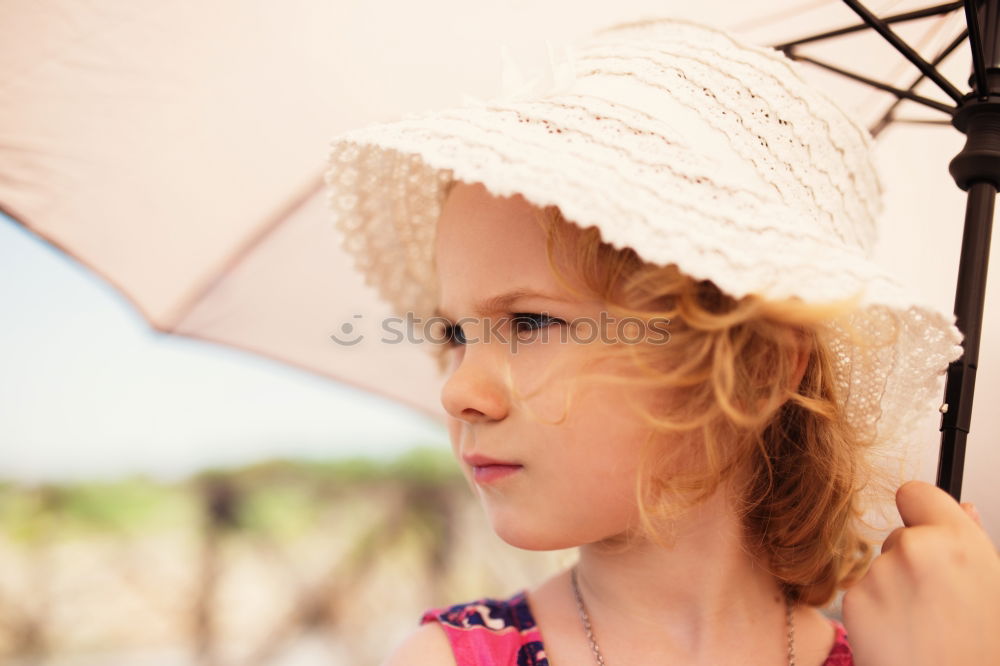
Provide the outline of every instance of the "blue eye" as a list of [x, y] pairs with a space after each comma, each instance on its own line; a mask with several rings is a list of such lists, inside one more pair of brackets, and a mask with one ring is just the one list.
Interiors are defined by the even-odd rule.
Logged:
[[[511, 313], [512, 330], [516, 333], [524, 333], [542, 329], [556, 323], [566, 323], [562, 320], [545, 314], [527, 313]], [[467, 340], [460, 326], [450, 324], [445, 327], [445, 338], [447, 347], [455, 347], [467, 344]]]
[[445, 329], [446, 346], [451, 347], [458, 346], [466, 344], [466, 340], [464, 334], [459, 326], [448, 324]]
[[528, 332], [545, 328], [555, 323], [564, 323], [563, 321], [545, 314], [525, 313], [513, 313], [512, 324], [516, 332]]

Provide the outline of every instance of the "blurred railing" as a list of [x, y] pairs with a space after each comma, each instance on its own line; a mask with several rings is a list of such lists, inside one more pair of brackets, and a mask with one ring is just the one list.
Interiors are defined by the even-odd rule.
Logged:
[[177, 484], [138, 479], [115, 482], [26, 486], [8, 482], [0, 487], [0, 661], [18, 665], [149, 664], [159, 666], [275, 666], [317, 664], [377, 664], [400, 638], [417, 627], [422, 609], [487, 596], [509, 595], [568, 562], [570, 553], [532, 553], [510, 548], [492, 533], [455, 463], [443, 451], [418, 450], [393, 462], [350, 460], [327, 463], [276, 461], [238, 469], [209, 471]]

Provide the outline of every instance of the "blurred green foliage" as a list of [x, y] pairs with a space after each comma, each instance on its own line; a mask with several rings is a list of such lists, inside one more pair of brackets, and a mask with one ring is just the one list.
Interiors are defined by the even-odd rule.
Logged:
[[438, 447], [425, 446], [412, 449], [392, 460], [358, 457], [329, 460], [273, 459], [239, 467], [208, 469], [176, 483], [140, 477], [109, 481], [25, 484], [12, 480], [0, 480], [0, 533], [11, 541], [27, 545], [44, 541], [91, 537], [97, 533], [129, 534], [175, 528], [188, 528], [199, 521], [212, 520], [228, 528], [288, 537], [308, 529], [331, 504], [331, 500], [357, 494], [359, 488], [370, 487], [374, 493], [385, 487], [424, 488], [464, 484], [460, 469], [448, 452]]
[[93, 481], [58, 484], [52, 483], [29, 485], [6, 483], [0, 491], [0, 532], [14, 542], [30, 543], [55, 538], [85, 537], [97, 532], [128, 532], [147, 527], [161, 528], [179, 525], [191, 520], [197, 509], [193, 499], [173, 485], [138, 477], [114, 481]]

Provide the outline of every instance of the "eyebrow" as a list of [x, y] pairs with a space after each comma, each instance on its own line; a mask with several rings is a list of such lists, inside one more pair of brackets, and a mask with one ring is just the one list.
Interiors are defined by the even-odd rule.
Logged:
[[[509, 309], [512, 303], [520, 299], [532, 297], [545, 299], [564, 303], [570, 302], [526, 287], [520, 287], [482, 300], [475, 304], [474, 309], [476, 316], [483, 317], [504, 312]], [[451, 320], [452, 319], [441, 307], [436, 307], [433, 312], [434, 316]]]

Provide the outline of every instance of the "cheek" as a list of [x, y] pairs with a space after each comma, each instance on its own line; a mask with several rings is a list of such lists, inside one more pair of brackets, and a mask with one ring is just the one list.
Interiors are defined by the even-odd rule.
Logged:
[[596, 511], [600, 512], [607, 508], [611, 513], [620, 514], [634, 503], [637, 476], [639, 472], [642, 440], [642, 434], [627, 423], [616, 423], [607, 421], [595, 422], [592, 427], [579, 433], [581, 446], [575, 446], [566, 454], [567, 464], [575, 468], [575, 485], [578, 491], [582, 488], [587, 488], [587, 494], [593, 497], [591, 503]]
[[636, 487], [640, 469], [641, 451], [646, 431], [633, 421], [604, 414], [599, 405], [589, 405], [589, 415], [585, 418], [577, 418], [567, 429], [567, 439], [560, 438], [558, 454], [546, 459], [553, 495], [565, 503], [568, 514], [566, 518], [583, 516], [585, 521], [592, 521], [598, 530], [613, 532], [622, 528], [637, 515]]
[[556, 550], [595, 542], [619, 535], [638, 524], [638, 508], [635, 496], [637, 472], [643, 433], [636, 430], [634, 422], [623, 421], [589, 404], [587, 409], [573, 412], [572, 418], [562, 426], [532, 428], [534, 453], [528, 455], [524, 476], [509, 485], [492, 489], [477, 489], [491, 526], [500, 538], [515, 547], [531, 550]]
[[623, 511], [632, 512], [635, 502], [637, 479], [640, 471], [643, 449], [650, 433], [649, 427], [631, 407], [621, 402], [621, 395], [612, 389], [581, 396], [578, 409], [574, 409], [571, 430], [574, 434], [566, 456], [581, 468], [580, 476], [588, 479], [599, 499], [598, 506], [607, 501], [609, 510], [619, 514]]
[[539, 425], [546, 426], [568, 425], [576, 416], [580, 409], [578, 404], [583, 383], [579, 379], [581, 363], [579, 350], [551, 341], [547, 343], [537, 343], [510, 355], [511, 402], [532, 418], [537, 419]]

